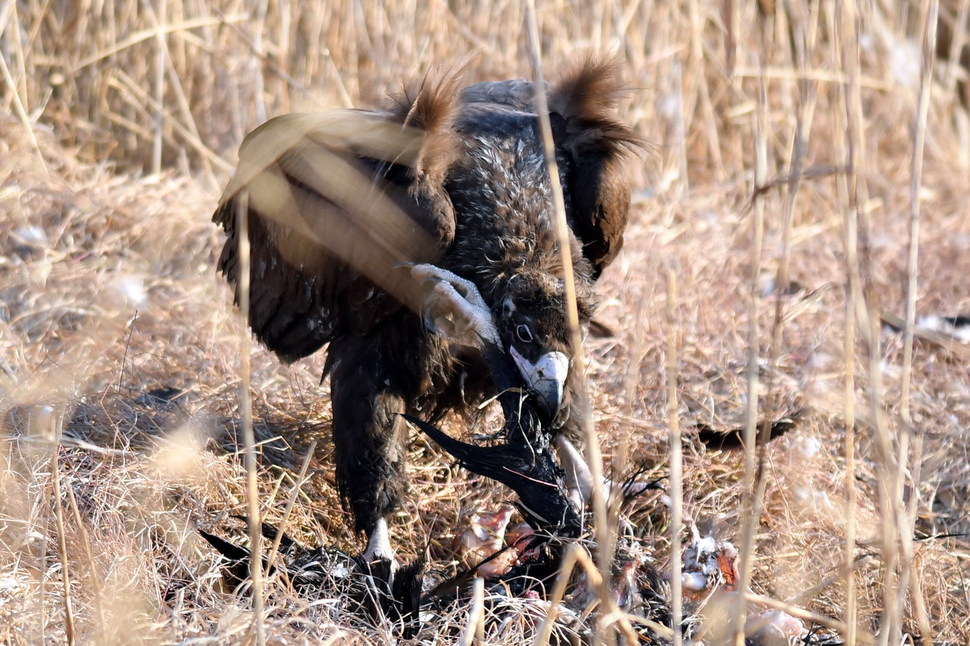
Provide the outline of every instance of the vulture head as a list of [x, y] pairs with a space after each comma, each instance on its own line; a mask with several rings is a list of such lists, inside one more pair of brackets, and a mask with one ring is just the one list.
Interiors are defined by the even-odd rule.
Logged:
[[[525, 271], [512, 275], [505, 283], [500, 306], [496, 308], [496, 324], [503, 344], [518, 370], [526, 386], [533, 390], [544, 413], [554, 420], [561, 411], [567, 378], [570, 370], [572, 353], [566, 311], [565, 287], [562, 279], [553, 274], [536, 271]], [[580, 321], [587, 322], [591, 316], [590, 295], [579, 293]], [[585, 285], [577, 285], [578, 291]]]

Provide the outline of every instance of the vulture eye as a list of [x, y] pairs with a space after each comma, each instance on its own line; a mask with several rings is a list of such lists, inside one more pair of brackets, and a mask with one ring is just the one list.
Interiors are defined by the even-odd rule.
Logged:
[[516, 327], [516, 334], [519, 340], [525, 343], [530, 343], [534, 341], [531, 331], [527, 325], [521, 324]]

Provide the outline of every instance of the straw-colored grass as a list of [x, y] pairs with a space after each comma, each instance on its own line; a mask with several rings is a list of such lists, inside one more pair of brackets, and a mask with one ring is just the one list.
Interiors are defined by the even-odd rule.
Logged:
[[[624, 250], [601, 280], [599, 318], [616, 333], [585, 342], [594, 414], [607, 472], [619, 477], [644, 464], [651, 477], [667, 476], [671, 408], [683, 434], [683, 515], [740, 546], [753, 592], [812, 612], [849, 643], [899, 643], [905, 633], [938, 643], [970, 643], [970, 344], [916, 334], [910, 356], [905, 335], [878, 325], [880, 311], [907, 319], [907, 285], [915, 278], [915, 315], [970, 313], [969, 121], [967, 109], [966, 0], [949, 0], [940, 6], [940, 46], [922, 43], [935, 3], [790, 2], [679, 3], [539, 2], [540, 41], [546, 77], [576, 49], [614, 51], [630, 89], [622, 115], [656, 147], [637, 163], [635, 201]], [[463, 65], [470, 80], [530, 76], [524, 2], [326, 2], [187, 0], [52, 3], [26, 0], [0, 7], [0, 643], [248, 643], [254, 636], [251, 598], [221, 589], [218, 558], [194, 529], [199, 526], [236, 538], [245, 532], [229, 515], [246, 513], [246, 474], [238, 445], [241, 320], [214, 265], [223, 235], [208, 221], [244, 133], [282, 111], [374, 104], [433, 65]], [[358, 551], [362, 542], [347, 527], [333, 486], [327, 384], [319, 384], [320, 356], [286, 367], [254, 344], [250, 370], [256, 440], [264, 443], [258, 482], [262, 515], [304, 542]], [[392, 539], [407, 558], [428, 548], [435, 571], [454, 572], [453, 538], [463, 512], [509, 498], [509, 493], [462, 470], [418, 436], [410, 444], [411, 497], [392, 527]], [[268, 643], [385, 643], [394, 633], [327, 600], [304, 600], [271, 575], [261, 619]], [[484, 606], [462, 600], [422, 629], [419, 640], [449, 642], [476, 635], [468, 613], [481, 612], [484, 643], [520, 643], [535, 634], [547, 613], [544, 602], [485, 594]], [[796, 428], [761, 452], [708, 452], [690, 434], [695, 424], [741, 429], [799, 410]], [[651, 497], [634, 516], [655, 571], [662, 575], [670, 557], [670, 509]], [[314, 440], [317, 446], [305, 483], [296, 476]]]

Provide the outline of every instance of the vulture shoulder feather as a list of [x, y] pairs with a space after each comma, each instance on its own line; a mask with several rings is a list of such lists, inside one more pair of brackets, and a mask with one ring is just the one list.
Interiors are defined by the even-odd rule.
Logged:
[[[620, 251], [630, 204], [631, 182], [625, 168], [628, 155], [646, 147], [646, 142], [616, 117], [617, 102], [626, 91], [619, 81], [616, 62], [607, 58], [586, 57], [567, 67], [546, 91], [557, 152], [565, 160], [563, 185], [571, 206], [568, 213], [570, 226], [583, 248], [583, 256], [591, 262], [594, 280]], [[462, 91], [461, 100], [466, 113], [477, 113], [495, 125], [502, 122], [494, 117], [501, 112], [535, 114], [534, 83], [520, 79], [473, 84]]]

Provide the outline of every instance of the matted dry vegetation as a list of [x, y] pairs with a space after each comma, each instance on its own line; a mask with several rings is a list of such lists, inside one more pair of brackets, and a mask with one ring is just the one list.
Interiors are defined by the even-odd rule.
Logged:
[[[904, 335], [864, 323], [883, 312], [906, 317], [914, 148], [925, 134], [918, 216], [917, 313], [950, 315], [969, 312], [970, 132], [958, 56], [965, 28], [932, 69], [926, 126], [918, 121], [921, 70], [920, 7], [896, 3], [772, 2], [688, 3], [541, 2], [539, 15], [546, 72], [577, 49], [615, 50], [631, 89], [622, 113], [656, 148], [639, 162], [635, 203], [625, 249], [601, 281], [600, 319], [616, 334], [587, 341], [595, 417], [609, 471], [621, 475], [640, 465], [656, 476], [667, 475], [668, 373], [676, 377], [676, 413], [684, 438], [684, 512], [743, 548], [749, 487], [763, 485], [750, 584], [756, 592], [810, 610], [835, 625], [857, 615], [856, 642], [898, 643], [904, 633], [936, 642], [970, 643], [970, 460], [970, 344], [917, 336], [909, 365]], [[0, 5], [0, 179], [0, 643], [149, 643], [248, 643], [251, 639], [250, 599], [220, 589], [219, 560], [194, 528], [241, 535], [230, 515], [245, 513], [245, 473], [234, 447], [244, 328], [213, 265], [222, 234], [208, 221], [242, 136], [264, 118], [286, 111], [372, 104], [433, 64], [464, 62], [470, 79], [529, 76], [521, 2], [402, 3], [209, 0], [43, 2], [24, 0]], [[259, 479], [263, 514], [305, 542], [359, 550], [336, 500], [330, 467], [329, 410], [319, 357], [285, 368], [263, 349], [252, 347], [252, 389], [258, 437], [267, 441]], [[453, 466], [450, 459], [416, 436], [410, 446], [411, 497], [392, 529], [395, 544], [414, 553], [428, 545], [434, 569], [453, 569], [451, 541], [463, 512], [509, 498], [508, 493]], [[354, 617], [327, 599], [307, 602], [273, 579], [263, 620], [271, 643], [385, 642], [394, 630]], [[724, 429], [745, 426], [751, 374], [759, 376], [759, 419], [801, 410], [795, 429], [765, 449], [761, 480], [745, 478], [745, 453], [707, 451], [690, 434], [697, 423]], [[544, 614], [541, 603], [504, 598], [489, 606], [485, 643], [521, 643]], [[667, 508], [652, 499], [636, 520], [647, 528], [644, 549], [662, 573], [671, 546]], [[428, 643], [455, 640], [468, 620], [468, 604], [460, 604], [417, 636]], [[967, 0], [944, 5], [945, 21], [966, 18]], [[312, 446], [317, 447], [305, 482], [296, 475]]]

